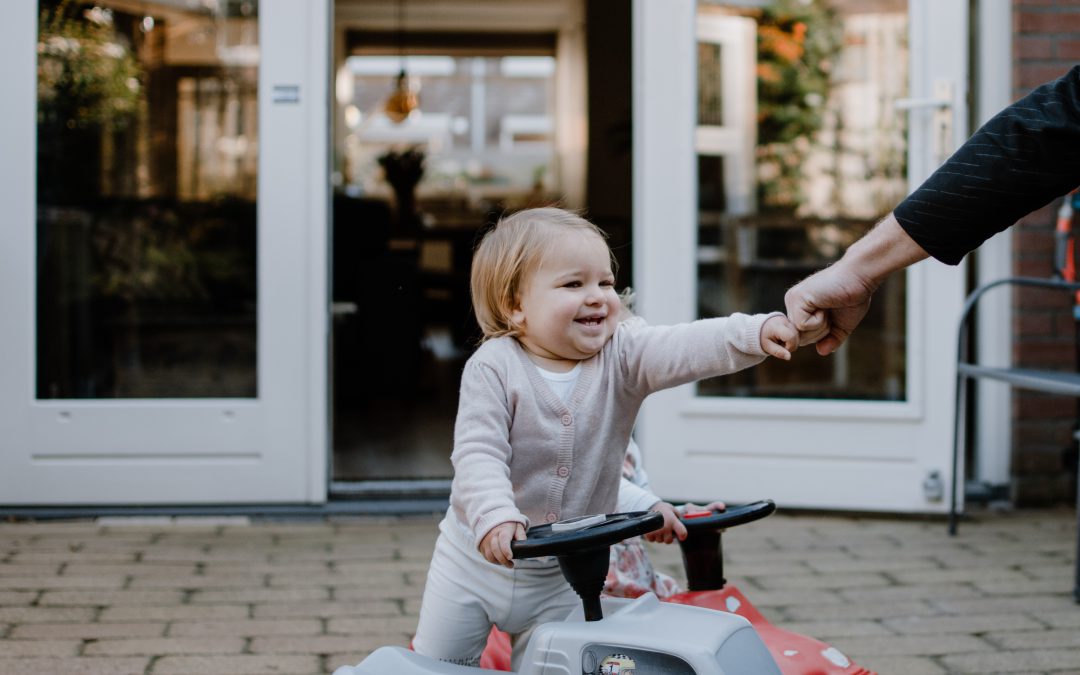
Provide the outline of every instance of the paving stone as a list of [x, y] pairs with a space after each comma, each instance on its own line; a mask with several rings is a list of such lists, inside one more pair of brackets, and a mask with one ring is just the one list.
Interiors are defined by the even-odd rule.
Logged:
[[168, 637], [236, 636], [253, 637], [283, 635], [317, 635], [323, 633], [323, 623], [317, 619], [298, 619], [286, 620], [264, 619], [247, 619], [227, 621], [178, 621], [169, 625]]
[[978, 590], [989, 596], [1029, 596], [1055, 594], [1068, 594], [1071, 590], [1073, 584], [1070, 580], [1032, 579], [1024, 579], [1018, 581], [1006, 583], [977, 582], [973, 584]]
[[64, 562], [59, 559], [50, 563], [35, 563], [31, 562], [21, 563], [0, 563], [0, 585], [6, 588], [10, 587], [8, 583], [8, 577], [35, 577], [39, 578], [45, 575], [54, 575], [59, 573], [61, 564]]
[[78, 639], [63, 640], [59, 639], [15, 639], [9, 635], [0, 644], [0, 664], [4, 658], [17, 657], [69, 657], [78, 656], [82, 641]]
[[56, 590], [44, 592], [38, 602], [42, 606], [98, 606], [123, 605], [157, 605], [180, 604], [184, 596], [183, 591], [173, 590], [102, 590], [98, 591], [84, 590]]
[[942, 597], [934, 599], [934, 605], [944, 612], [951, 614], [988, 614], [998, 612], [1008, 613], [1019, 612], [1033, 612], [1042, 610], [1061, 611], [1075, 607], [1070, 595], [1060, 593], [1044, 595], [1017, 597], [1010, 596], [990, 597], [976, 595], [972, 597]]
[[848, 657], [861, 666], [874, 671], [881, 675], [942, 675], [948, 672], [933, 659], [925, 657], [893, 656], [874, 654], [863, 655], [847, 653]]
[[883, 619], [882, 624], [894, 632], [909, 635], [919, 634], [928, 635], [947, 633], [960, 633], [979, 634], [997, 630], [1014, 630], [1018, 631], [1037, 630], [1043, 628], [1037, 621], [1020, 614], [1010, 614], [997, 613], [982, 615], [938, 616], [921, 616]]
[[842, 599], [852, 603], [869, 603], [895, 601], [928, 600], [981, 598], [979, 592], [970, 585], [962, 584], [947, 584], [919, 585], [911, 584], [872, 588], [836, 589]]
[[245, 642], [242, 638], [232, 637], [201, 637], [199, 638], [168, 638], [104, 639], [84, 645], [84, 654], [89, 655], [117, 656], [132, 655], [164, 655], [193, 654], [197, 655], [220, 654], [238, 654], [243, 650]]
[[122, 637], [160, 637], [164, 635], [166, 624], [142, 622], [138, 623], [82, 623], [36, 623], [17, 625], [8, 637], [33, 639], [50, 638], [75, 638], [83, 640]]
[[0, 673], [10, 675], [144, 675], [150, 662], [148, 657], [124, 657], [120, 658], [100, 657], [60, 657], [12, 658], [0, 657]]
[[111, 576], [116, 575], [129, 577], [134, 576], [186, 576], [194, 574], [197, 568], [195, 563], [134, 562], [116, 563], [77, 562], [64, 565], [64, 576], [85, 576], [94, 575]]
[[329, 592], [326, 588], [314, 587], [303, 588], [281, 588], [277, 589], [263, 588], [233, 589], [217, 589], [199, 590], [192, 594], [190, 602], [194, 604], [221, 603], [263, 603], [329, 600]]
[[250, 648], [252, 653], [297, 654], [324, 654], [349, 651], [356, 649], [373, 649], [384, 644], [395, 644], [406, 647], [411, 635], [404, 633], [381, 632], [354, 636], [329, 635], [306, 637], [297, 637], [283, 636], [270, 638], [260, 637], [251, 641]]
[[989, 653], [949, 655], [942, 657], [943, 664], [948, 668], [949, 672], [984, 675], [988, 673], [1009, 673], [1026, 671], [1035, 672], [1080, 668], [1080, 651], [1063, 649], [1043, 649], [1045, 650], [1000, 651]]
[[892, 635], [892, 632], [879, 623], [871, 621], [781, 621], [776, 624], [787, 630], [809, 636], [825, 642], [833, 642], [853, 636], [877, 636]]
[[31, 589], [40, 590], [67, 589], [121, 589], [126, 584], [127, 578], [122, 575], [76, 576], [64, 576], [51, 575], [49, 576], [17, 576], [4, 578], [3, 585], [7, 590], [22, 590]]
[[785, 616], [792, 620], [800, 621], [861, 620], [879, 620], [895, 617], [929, 616], [939, 612], [925, 602], [916, 600], [855, 604], [839, 602], [820, 605], [807, 605], [785, 606], [783, 610]]
[[400, 602], [392, 599], [379, 599], [375, 600], [345, 602], [337, 601], [257, 604], [253, 608], [253, 616], [258, 619], [269, 618], [313, 617], [323, 618], [340, 617], [393, 617], [402, 615], [402, 607]]
[[791, 575], [784, 575], [773, 577], [760, 576], [756, 573], [749, 577], [760, 587], [766, 590], [806, 589], [810, 588], [824, 590], [846, 589], [880, 587], [890, 586], [893, 582], [881, 574], [824, 574], [797, 576]]
[[0, 607], [0, 621], [14, 623], [50, 622], [57, 623], [79, 621], [92, 621], [96, 612], [93, 608], [54, 607]]
[[1047, 611], [1033, 611], [1028, 613], [1034, 618], [1046, 624], [1053, 628], [1080, 628], [1080, 608], [1072, 608], [1058, 611], [1051, 610]]
[[971, 652], [981, 653], [985, 652], [996, 653], [992, 645], [973, 636], [962, 634], [942, 635], [916, 636], [904, 635], [882, 636], [854, 636], [845, 640], [846, 649], [845, 653], [872, 654], [891, 656], [920, 656], [927, 657], [951, 654], [961, 654]]
[[[1023, 627], [1008, 627], [1010, 632], [990, 632], [982, 637], [1007, 650], [1042, 649], [1073, 647], [1080, 647], [1080, 631], [1072, 629], [1059, 629], [1044, 631], [1024, 631]], [[1075, 665], [1080, 666], [1080, 661]]]
[[258, 655], [202, 656], [165, 656], [155, 661], [149, 675], [264, 675], [270, 673], [281, 673], [291, 675], [311, 675], [325, 673], [317, 656], [307, 655]]
[[97, 619], [101, 622], [154, 621], [163, 622], [193, 620], [238, 620], [247, 619], [251, 614], [250, 606], [245, 604], [235, 605], [177, 605], [147, 606], [137, 605], [105, 607]]
[[36, 590], [11, 591], [5, 590], [0, 590], [0, 607], [7, 606], [24, 605], [28, 605], [32, 604], [39, 594]]
[[147, 576], [139, 575], [131, 578], [127, 588], [134, 589], [197, 589], [234, 588], [263, 588], [267, 586], [267, 575], [259, 574], [237, 574], [195, 575], [151, 575]]
[[906, 570], [894, 570], [890, 574], [899, 584], [942, 584], [954, 582], [967, 583], [973, 583], [986, 582], [987, 586], [994, 584], [1000, 585], [1030, 581], [1030, 578], [1018, 571], [1010, 569], [1001, 569], [993, 567], [975, 567], [977, 568], [920, 570], [916, 571]]

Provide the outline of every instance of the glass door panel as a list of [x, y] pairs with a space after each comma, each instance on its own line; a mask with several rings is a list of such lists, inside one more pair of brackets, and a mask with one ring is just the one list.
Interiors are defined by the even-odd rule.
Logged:
[[[660, 9], [648, 0], [635, 1], [636, 22], [668, 29], [637, 33], [634, 65], [644, 82], [635, 105], [635, 277], [641, 313], [653, 323], [676, 323], [704, 316], [782, 310], [786, 288], [835, 259], [929, 173], [962, 135], [966, 119], [967, 55], [968, 4], [910, 0], [774, 0], [759, 2], [670, 0]], [[821, 358], [810, 348], [799, 349], [790, 363], [771, 360], [738, 374], [661, 392], [646, 401], [636, 430], [656, 492], [667, 499], [749, 501], [766, 495], [790, 507], [934, 512], [946, 508], [940, 491], [925, 488], [948, 478], [955, 369], [953, 348], [940, 329], [953, 323], [963, 302], [963, 270], [923, 262], [891, 278], [876, 294], [867, 319], [839, 353]], [[937, 90], [956, 93], [941, 109], [897, 109], [936, 96]], [[696, 40], [688, 42], [678, 26], [694, 24]], [[694, 115], [672, 113], [696, 105]]]
[[253, 0], [217, 4], [131, 3], [120, 0], [89, 3], [41, 0], [37, 54], [37, 398], [48, 399], [256, 397], [256, 383], [256, 211], [258, 164], [258, 3]]
[[9, 96], [0, 99], [0, 175], [6, 227], [1, 229], [0, 340], [0, 436], [9, 441], [0, 455], [0, 501], [6, 504], [143, 504], [296, 502], [325, 500], [325, 344], [328, 322], [326, 280], [328, 2], [230, 0], [210, 3], [14, 0], [0, 25], [0, 52], [10, 79]]
[[[894, 0], [864, 0], [856, 3], [774, 2], [750, 9], [743, 3], [702, 3], [698, 19], [698, 211], [697, 284], [698, 316], [703, 317], [782, 309], [784, 292], [802, 278], [832, 262], [906, 195], [907, 116], [893, 104], [908, 91], [908, 23], [906, 2]], [[831, 359], [799, 357], [791, 364], [771, 360], [738, 374], [700, 382], [698, 396], [813, 398], [905, 401], [907, 394], [906, 361], [905, 276], [896, 274], [885, 283], [860, 329], [860, 339], [847, 342]], [[753, 71], [756, 86], [746, 87], [746, 72]], [[751, 145], [739, 141], [748, 137], [757, 141]]]

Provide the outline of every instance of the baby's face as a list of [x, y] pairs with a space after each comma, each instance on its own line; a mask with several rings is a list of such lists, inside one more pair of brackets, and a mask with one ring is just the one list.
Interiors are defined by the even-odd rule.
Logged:
[[615, 289], [609, 250], [603, 239], [591, 232], [570, 231], [567, 235], [559, 238], [538, 269], [528, 276], [523, 285], [518, 307], [511, 317], [522, 328], [518, 338], [536, 362], [543, 367], [569, 369], [578, 361], [588, 358], [599, 352], [614, 333], [619, 321], [621, 305]]

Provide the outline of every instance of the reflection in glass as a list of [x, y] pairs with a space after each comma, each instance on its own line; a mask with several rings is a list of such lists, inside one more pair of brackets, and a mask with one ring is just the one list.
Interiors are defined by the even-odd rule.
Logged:
[[37, 281], [37, 397], [44, 398], [254, 397], [256, 393], [256, 188], [258, 126], [256, 86], [258, 57], [256, 0], [204, 3], [102, 1], [93, 3], [41, 0], [38, 43]]
[[[699, 31], [699, 105], [721, 106], [721, 112], [699, 110], [698, 151], [699, 155], [698, 306], [699, 316], [783, 310], [783, 292], [802, 278], [833, 261], [902, 198], [906, 191], [906, 121], [892, 103], [907, 94], [907, 9], [904, 0], [811, 1], [777, 0], [750, 8], [744, 3], [707, 2], [699, 5], [699, 22], [710, 30]], [[894, 275], [879, 291], [857, 337], [830, 358], [820, 358], [807, 347], [789, 364], [772, 360], [737, 375], [705, 381], [698, 385], [699, 395], [904, 400], [906, 396], [905, 359], [905, 287], [903, 275]], [[756, 78], [755, 95], [737, 87], [743, 73], [719, 55], [722, 49], [737, 50], [749, 44]], [[754, 153], [737, 152], [727, 120], [740, 115], [757, 120]], [[730, 187], [746, 180], [754, 184], [752, 204], [734, 206]], [[738, 37], [750, 25], [753, 39]]]
[[408, 56], [403, 60], [410, 77], [423, 83], [422, 108], [399, 123], [387, 118], [382, 107], [402, 66], [402, 58], [376, 55], [349, 55], [336, 79], [345, 130], [339, 151], [340, 181], [343, 191], [354, 195], [388, 196], [378, 158], [390, 149], [415, 148], [426, 154], [426, 173], [418, 188], [421, 197], [480, 200], [524, 197], [534, 188], [550, 184], [555, 150], [553, 93], [556, 58], [550, 55], [516, 56], [473, 56], [451, 55]]

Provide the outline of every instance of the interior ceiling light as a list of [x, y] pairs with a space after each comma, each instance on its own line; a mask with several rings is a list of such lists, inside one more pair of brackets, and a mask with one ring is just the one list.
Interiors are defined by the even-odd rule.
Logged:
[[405, 69], [404, 0], [398, 0], [397, 7], [397, 36], [399, 57], [401, 65], [401, 69], [397, 77], [395, 86], [384, 105], [384, 113], [393, 123], [400, 123], [409, 117], [411, 113], [419, 108], [418, 84], [414, 84]]

